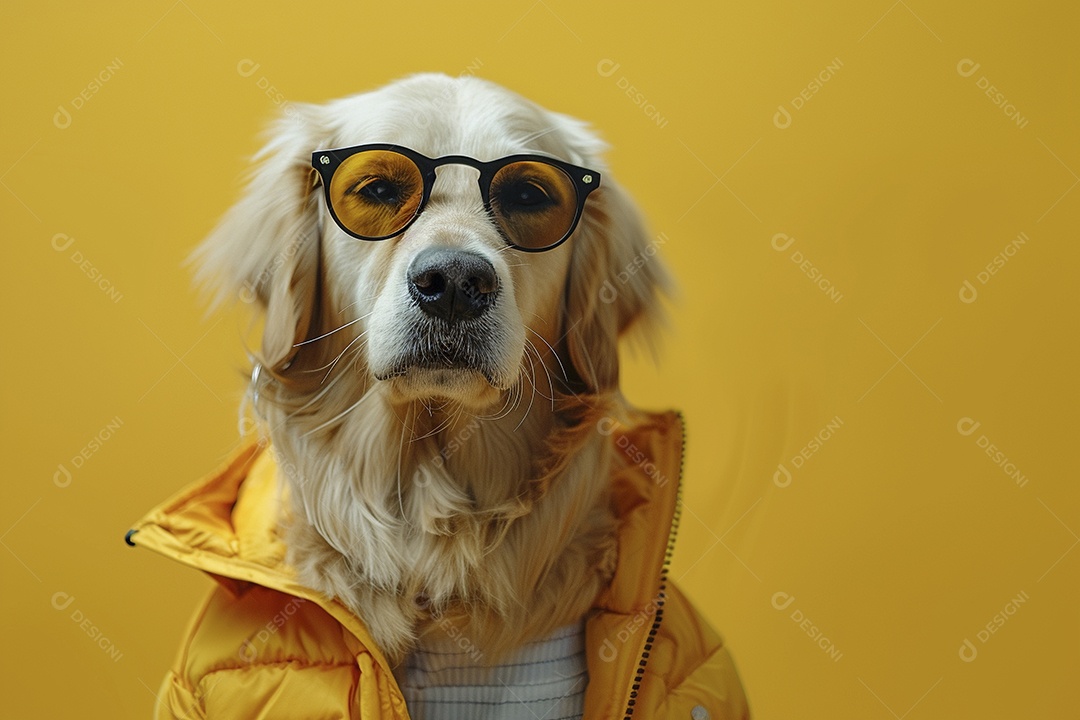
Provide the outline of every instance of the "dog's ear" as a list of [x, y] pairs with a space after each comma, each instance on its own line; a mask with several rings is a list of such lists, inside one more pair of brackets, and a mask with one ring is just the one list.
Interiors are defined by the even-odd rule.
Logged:
[[267, 371], [278, 375], [291, 363], [297, 344], [306, 339], [310, 329], [316, 327], [320, 274], [318, 196], [309, 159], [321, 136], [315, 125], [316, 113], [308, 106], [290, 105], [289, 113], [271, 128], [270, 140], [254, 157], [254, 166], [243, 195], [190, 257], [198, 283], [211, 294], [210, 305], [214, 308], [234, 299], [257, 304], [264, 316], [261, 350], [257, 358]]
[[663, 316], [659, 295], [670, 292], [669, 276], [659, 256], [659, 240], [650, 239], [638, 211], [627, 194], [605, 173], [600, 188], [589, 197], [582, 222], [584, 226], [571, 241], [573, 246], [565, 297], [563, 343], [572, 389], [594, 395], [618, 389], [619, 374], [618, 339], [632, 331], [649, 347]]

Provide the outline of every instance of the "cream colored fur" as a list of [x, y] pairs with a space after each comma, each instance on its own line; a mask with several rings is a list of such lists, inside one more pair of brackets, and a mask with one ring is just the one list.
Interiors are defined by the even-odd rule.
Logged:
[[[617, 551], [607, 477], [615, 455], [596, 421], [626, 411], [618, 387], [617, 339], [632, 326], [649, 328], [665, 278], [634, 208], [601, 164], [602, 145], [581, 122], [542, 109], [494, 84], [474, 79], [420, 74], [371, 92], [316, 106], [301, 106], [275, 126], [244, 195], [195, 254], [199, 279], [214, 291], [217, 304], [237, 297], [254, 301], [264, 320], [251, 394], [287, 484], [288, 556], [301, 582], [339, 599], [365, 620], [379, 646], [393, 661], [400, 660], [420, 635], [450, 621], [491, 658], [584, 615], [613, 572]], [[440, 170], [431, 204], [403, 237], [369, 243], [346, 236], [331, 220], [309, 168], [312, 150], [391, 141], [429, 155], [464, 154], [486, 160], [521, 152], [546, 153], [605, 173], [574, 236], [556, 250], [530, 255], [503, 246], [494, 226], [482, 211], [474, 174], [452, 165]], [[501, 388], [463, 370], [435, 394], [410, 377], [377, 381], [369, 366], [400, 345], [385, 338], [409, 335], [410, 307], [401, 300], [403, 269], [414, 254], [434, 243], [466, 248], [490, 259], [511, 302], [494, 315], [490, 353], [513, 371]]]

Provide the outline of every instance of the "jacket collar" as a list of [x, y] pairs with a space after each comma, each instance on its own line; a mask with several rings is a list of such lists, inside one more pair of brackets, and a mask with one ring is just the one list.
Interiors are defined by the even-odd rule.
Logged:
[[[128, 532], [129, 544], [147, 547], [210, 575], [238, 595], [253, 583], [314, 602], [333, 616], [365, 646], [379, 665], [392, 677], [390, 665], [374, 643], [363, 621], [339, 602], [299, 583], [285, 560], [285, 545], [277, 530], [282, 499], [273, 454], [266, 445], [252, 442], [239, 447], [220, 467], [149, 512]], [[604, 655], [604, 645], [612, 645], [611, 655], [629, 656], [628, 673], [638, 659], [610, 640], [617, 635], [622, 645], [639, 645], [636, 618], [654, 614], [673, 539], [684, 448], [682, 418], [675, 412], [657, 414], [637, 413], [629, 426], [605, 418], [597, 425], [625, 461], [614, 463], [611, 477], [614, 506], [619, 519], [618, 559], [613, 582], [596, 599], [587, 630], [590, 645]], [[625, 635], [617, 630], [634, 622], [635, 631]]]

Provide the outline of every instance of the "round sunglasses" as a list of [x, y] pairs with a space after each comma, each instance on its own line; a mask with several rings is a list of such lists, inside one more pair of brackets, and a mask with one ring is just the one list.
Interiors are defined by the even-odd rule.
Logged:
[[312, 165], [321, 178], [330, 215], [344, 232], [359, 239], [374, 241], [387, 239], [403, 233], [420, 216], [431, 194], [438, 167], [449, 164], [466, 165], [479, 171], [479, 188], [485, 208], [494, 218], [508, 246], [527, 252], [539, 252], [557, 247], [571, 235], [579, 221], [588, 195], [600, 185], [600, 173], [541, 155], [521, 154], [484, 162], [465, 156], [453, 155], [432, 159], [406, 147], [390, 144], [366, 144], [347, 148], [317, 151], [312, 154]]

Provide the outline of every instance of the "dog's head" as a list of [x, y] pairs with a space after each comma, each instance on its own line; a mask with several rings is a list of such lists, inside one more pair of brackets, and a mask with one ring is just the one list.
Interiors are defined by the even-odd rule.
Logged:
[[[260, 154], [246, 193], [196, 253], [200, 278], [216, 288], [218, 300], [237, 296], [257, 303], [266, 315], [258, 361], [273, 378], [299, 386], [323, 380], [327, 371], [360, 372], [368, 384], [387, 383], [394, 401], [449, 399], [475, 411], [492, 407], [525, 378], [560, 393], [601, 394], [618, 388], [617, 338], [630, 327], [654, 315], [665, 276], [636, 211], [600, 162], [601, 143], [581, 122], [544, 109], [496, 85], [476, 78], [421, 74], [366, 93], [320, 105], [296, 105], [274, 126], [272, 138]], [[532, 223], [546, 233], [549, 222], [564, 223], [575, 199], [571, 190], [492, 182], [486, 163], [525, 153], [600, 172], [602, 181], [594, 193], [579, 185], [594, 180], [588, 173], [570, 178], [586, 196], [577, 226], [565, 242], [542, 252], [526, 252], [510, 244], [522, 240], [513, 222]], [[401, 178], [401, 167], [379, 170], [375, 161], [357, 170], [343, 162], [335, 174], [317, 171], [319, 161], [338, 164], [339, 155], [312, 156], [315, 151], [388, 143], [430, 160], [454, 155], [477, 161], [441, 164], [427, 177]], [[359, 239], [338, 201], [380, 203], [377, 211], [412, 218], [403, 232], [378, 241]], [[505, 206], [518, 200], [525, 206], [515, 220]], [[526, 217], [538, 204], [551, 209]]]

